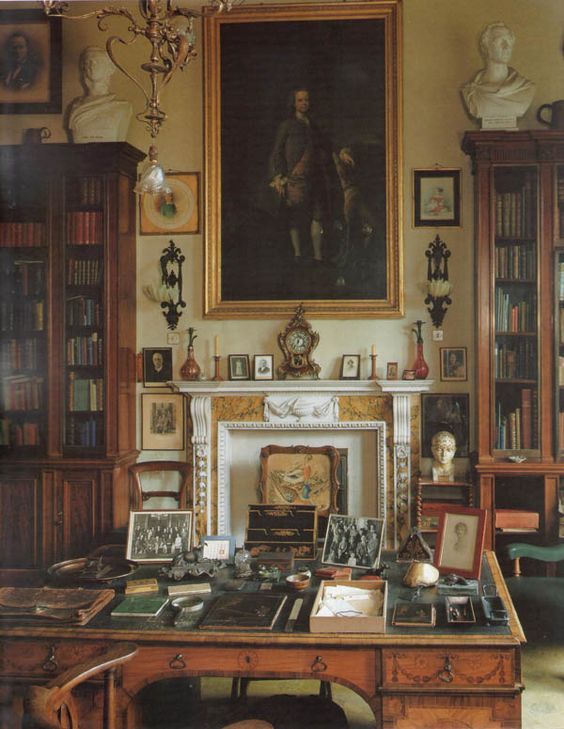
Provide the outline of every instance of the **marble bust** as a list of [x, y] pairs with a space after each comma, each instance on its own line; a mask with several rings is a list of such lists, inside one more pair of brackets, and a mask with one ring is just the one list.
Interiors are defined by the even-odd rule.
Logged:
[[129, 101], [115, 99], [115, 94], [109, 93], [109, 84], [115, 68], [106, 51], [99, 47], [89, 46], [82, 51], [79, 63], [82, 84], [85, 90], [84, 95], [74, 99], [68, 107], [68, 127], [74, 143], [125, 141], [133, 108]]
[[432, 469], [432, 477], [433, 481], [454, 481], [454, 463], [453, 461], [456, 450], [456, 444], [454, 435], [447, 431], [439, 431], [433, 437], [431, 443], [431, 448], [433, 456]]
[[515, 34], [502, 22], [494, 22], [485, 27], [480, 37], [480, 51], [484, 59], [485, 65], [461, 91], [468, 111], [473, 116], [482, 120], [482, 128], [502, 129], [515, 128], [517, 118], [523, 116], [531, 104], [535, 91], [535, 85], [509, 65], [515, 41]]

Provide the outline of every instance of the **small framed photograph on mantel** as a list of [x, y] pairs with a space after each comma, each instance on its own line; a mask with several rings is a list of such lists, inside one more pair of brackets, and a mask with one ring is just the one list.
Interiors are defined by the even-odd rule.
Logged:
[[250, 368], [249, 355], [245, 354], [230, 354], [228, 357], [228, 371], [230, 380], [250, 380]]
[[254, 380], [272, 380], [274, 371], [273, 368], [273, 355], [269, 354], [255, 354], [253, 360], [253, 372]]
[[346, 354], [342, 356], [340, 375], [340, 379], [345, 380], [358, 380], [360, 377], [360, 355], [356, 354]]

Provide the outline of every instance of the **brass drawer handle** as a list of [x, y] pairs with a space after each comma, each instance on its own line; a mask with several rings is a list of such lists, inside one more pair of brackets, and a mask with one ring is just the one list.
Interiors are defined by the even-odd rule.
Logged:
[[180, 670], [186, 668], [186, 663], [183, 658], [183, 654], [177, 654], [169, 663], [169, 667], [174, 670]]
[[58, 664], [55, 655], [55, 646], [51, 645], [49, 648], [49, 652], [48, 656], [46, 660], [42, 665], [42, 669], [46, 672], [51, 673], [55, 672], [58, 668]]
[[452, 670], [452, 666], [450, 656], [447, 655], [445, 658], [444, 666], [442, 670], [438, 674], [438, 678], [445, 683], [449, 683], [453, 681], [454, 677], [454, 673]]
[[317, 656], [314, 660], [311, 667], [312, 672], [323, 672], [327, 670], [327, 665], [323, 660], [321, 656]]

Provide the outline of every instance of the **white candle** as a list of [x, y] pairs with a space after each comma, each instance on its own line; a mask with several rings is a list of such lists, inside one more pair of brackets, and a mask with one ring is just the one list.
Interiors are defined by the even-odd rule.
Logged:
[[376, 349], [374, 343], [371, 347], [371, 354], [372, 356], [376, 356]]
[[215, 356], [219, 356], [220, 352], [219, 347], [219, 336], [217, 335], [215, 335], [214, 342], [214, 346]]

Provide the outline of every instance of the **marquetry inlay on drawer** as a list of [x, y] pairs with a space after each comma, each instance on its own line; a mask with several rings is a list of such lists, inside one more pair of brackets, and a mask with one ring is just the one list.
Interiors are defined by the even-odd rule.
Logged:
[[457, 687], [511, 686], [516, 682], [514, 652], [506, 649], [496, 650], [490, 647], [486, 650], [447, 648], [443, 649], [387, 649], [383, 651], [383, 685], [390, 688], [401, 687], [423, 688], [428, 687], [436, 688]]
[[3, 678], [7, 676], [21, 677], [32, 676], [45, 676], [56, 675], [69, 668], [74, 666], [83, 661], [101, 654], [107, 648], [107, 644], [74, 641], [46, 640], [36, 641], [16, 640], [3, 642], [0, 652], [0, 673]]

